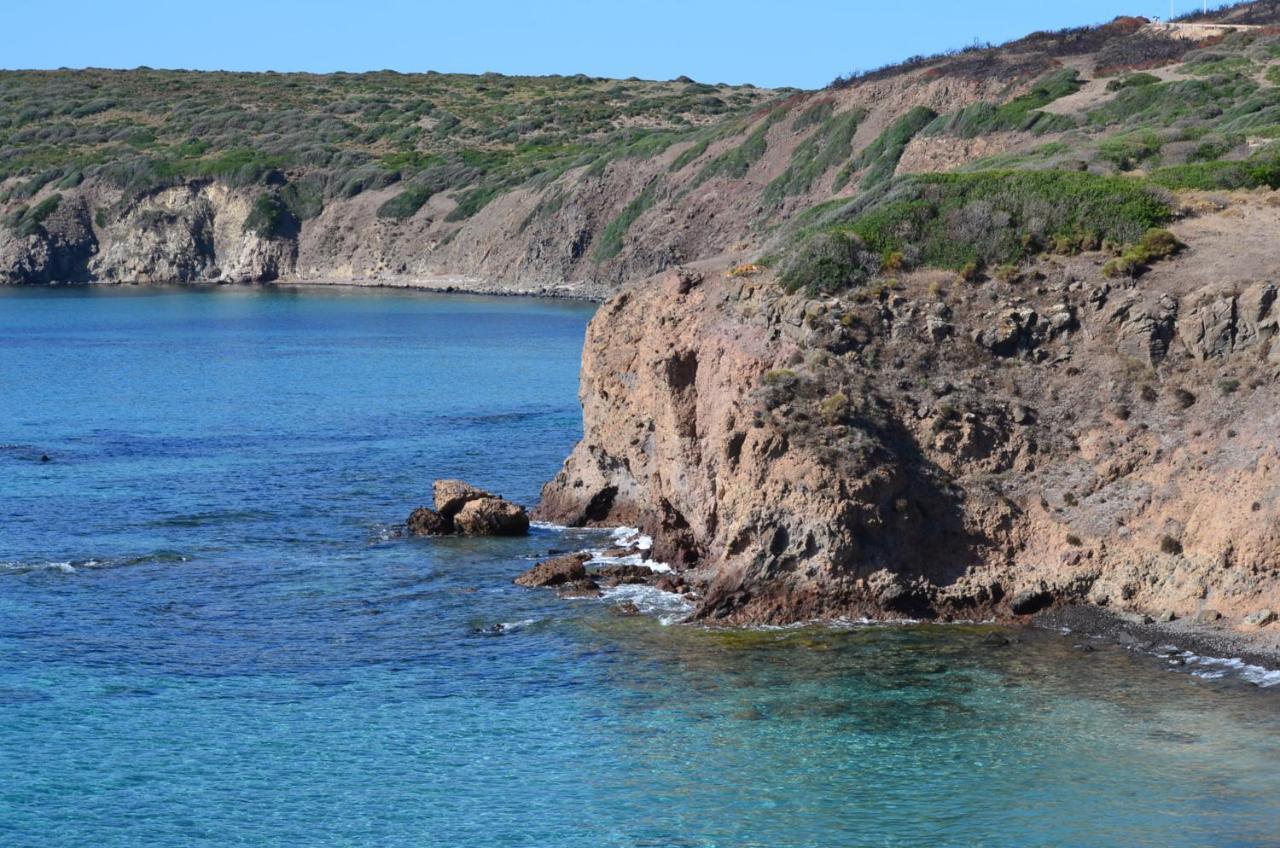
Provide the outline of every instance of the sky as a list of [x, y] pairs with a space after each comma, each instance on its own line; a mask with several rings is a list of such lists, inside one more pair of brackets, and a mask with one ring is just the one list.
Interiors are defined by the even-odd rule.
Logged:
[[[210, 3], [163, 0], [61, 0], [55, 6], [5, 0], [5, 30], [40, 36], [2, 39], [0, 68], [133, 67], [331, 72], [389, 69], [407, 72], [558, 74], [669, 79], [683, 74], [703, 82], [817, 88], [840, 74], [980, 41], [1001, 42], [1034, 31], [1107, 21], [1120, 14], [1169, 16], [1170, 0], [1076, 0], [1054, 3], [1031, 0], [885, 0], [794, 0], [768, 3], [755, 0], [524, 0], [450, 0], [215, 0]], [[1173, 0], [1178, 13], [1200, 8], [1201, 0]]]

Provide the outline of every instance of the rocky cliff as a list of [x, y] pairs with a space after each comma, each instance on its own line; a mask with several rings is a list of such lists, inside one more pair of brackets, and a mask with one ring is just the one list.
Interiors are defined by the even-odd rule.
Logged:
[[[1083, 602], [1157, 615], [1242, 617], [1280, 604], [1280, 314], [1274, 248], [1280, 235], [1280, 200], [1266, 192], [1186, 205], [1172, 228], [1189, 247], [1140, 279], [1107, 277], [1103, 253], [1041, 258], [1011, 280], [971, 280], [936, 271], [908, 272], [892, 287], [816, 297], [786, 293], [769, 272], [731, 277], [724, 267], [691, 268], [627, 289], [604, 304], [588, 330], [581, 383], [586, 435], [543, 494], [540, 518], [571, 524], [634, 524], [655, 536], [655, 555], [679, 567], [700, 590], [699, 617], [732, 623], [783, 623], [817, 618], [918, 616], [969, 619], [1033, 612], [1058, 602]], [[1236, 237], [1244, 221], [1251, 238]]]

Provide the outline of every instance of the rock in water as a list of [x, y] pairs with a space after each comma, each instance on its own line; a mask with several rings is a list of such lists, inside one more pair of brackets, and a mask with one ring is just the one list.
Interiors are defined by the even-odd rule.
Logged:
[[529, 529], [529, 518], [524, 508], [499, 498], [491, 497], [484, 497], [467, 501], [453, 519], [455, 530], [462, 535], [477, 536], [517, 536], [527, 534]]
[[453, 523], [451, 519], [429, 508], [423, 507], [413, 511], [409, 517], [407, 523], [408, 532], [416, 536], [431, 536], [446, 535], [453, 532]]
[[461, 511], [467, 503], [484, 498], [495, 498], [493, 494], [459, 480], [437, 480], [433, 485], [434, 509], [442, 515], [451, 518]]
[[591, 557], [587, 554], [572, 554], [545, 560], [514, 579], [514, 584], [527, 587], [538, 587], [557, 586], [587, 580], [585, 564]]
[[512, 536], [528, 534], [529, 518], [524, 508], [462, 481], [454, 480], [438, 480], [433, 484], [434, 510], [424, 507], [415, 510], [408, 519], [408, 530], [415, 536], [434, 536], [455, 533], [474, 536]]

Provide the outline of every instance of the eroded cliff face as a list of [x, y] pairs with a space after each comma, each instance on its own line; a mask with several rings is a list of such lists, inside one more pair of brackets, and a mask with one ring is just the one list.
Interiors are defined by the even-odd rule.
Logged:
[[[716, 138], [683, 142], [652, 156], [623, 156], [601, 166], [574, 167], [558, 177], [507, 189], [473, 214], [454, 220], [463, 192], [438, 192], [405, 220], [378, 216], [378, 209], [404, 191], [402, 183], [326, 200], [320, 212], [263, 237], [247, 224], [256, 201], [305, 176], [305, 171], [273, 173], [262, 184], [234, 187], [206, 178], [133, 194], [93, 175], [71, 188], [46, 187], [24, 200], [0, 201], [0, 218], [59, 196], [58, 209], [27, 236], [0, 225], [0, 285], [63, 282], [144, 283], [283, 282], [383, 284], [604, 299], [626, 281], [639, 279], [678, 264], [758, 249], [761, 224], [766, 217], [780, 220], [835, 195], [854, 194], [856, 181], [837, 190], [835, 164], [769, 209], [761, 204], [765, 187], [788, 171], [799, 148], [823, 130], [820, 122], [795, 129], [797, 118], [815, 107], [836, 115], [862, 114], [849, 154], [871, 145], [896, 119], [917, 106], [948, 113], [982, 99], [1001, 98], [1030, 85], [1045, 68], [1016, 66], [988, 77], [931, 75], [918, 71], [838, 91], [800, 93], [750, 115]], [[757, 131], [764, 147], [736, 169], [710, 167], [741, 150]], [[972, 157], [1042, 140], [1024, 132], [972, 151]], [[616, 249], [602, 250], [606, 235], [639, 202], [639, 210], [624, 228]], [[0, 180], [0, 193], [18, 188], [24, 179]]]
[[1237, 197], [1219, 211], [1188, 218], [1174, 228], [1192, 247], [1136, 282], [1107, 280], [1098, 255], [1044, 260], [1015, 282], [964, 283], [940, 271], [908, 275], [899, 286], [818, 300], [785, 294], [768, 276], [728, 279], [722, 266], [691, 269], [627, 289], [604, 304], [588, 331], [583, 368], [584, 439], [543, 494], [539, 518], [570, 524], [635, 524], [655, 536], [656, 555], [677, 566], [700, 591], [698, 617], [734, 623], [803, 621], [816, 618], [931, 616], [967, 619], [1030, 611], [1055, 602], [1087, 602], [1149, 613], [1245, 615], [1280, 602], [1280, 324], [1273, 245], [1280, 234], [1280, 214], [1266, 194]]

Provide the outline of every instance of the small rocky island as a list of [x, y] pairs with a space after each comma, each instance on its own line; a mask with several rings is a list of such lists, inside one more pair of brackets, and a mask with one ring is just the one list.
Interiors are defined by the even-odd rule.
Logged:
[[433, 485], [434, 508], [421, 507], [413, 511], [407, 521], [407, 529], [412, 536], [462, 535], [467, 536], [526, 536], [530, 526], [528, 514], [525, 509], [498, 496], [459, 480], [436, 480]]

